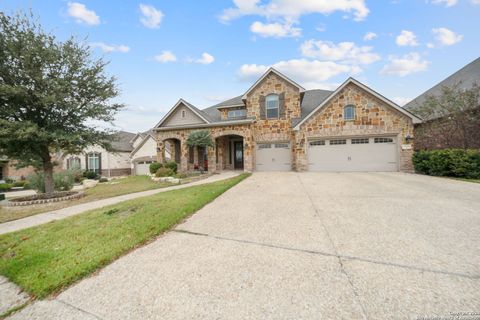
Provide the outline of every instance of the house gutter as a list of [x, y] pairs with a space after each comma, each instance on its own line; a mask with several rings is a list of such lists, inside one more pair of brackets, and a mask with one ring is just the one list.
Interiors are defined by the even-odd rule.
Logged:
[[173, 126], [156, 128], [153, 130], [158, 131], [167, 131], [179, 129], [205, 128], [216, 127], [232, 125], [236, 125], [249, 124], [255, 121], [254, 119], [244, 119], [246, 120], [232, 121], [227, 121], [219, 122], [204, 124], [186, 125], [184, 126]]

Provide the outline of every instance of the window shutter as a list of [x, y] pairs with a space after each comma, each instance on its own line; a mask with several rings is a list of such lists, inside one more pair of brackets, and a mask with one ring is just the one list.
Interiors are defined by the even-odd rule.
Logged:
[[87, 172], [89, 170], [88, 155], [87, 153], [85, 156], [85, 166]]
[[99, 174], [102, 175], [102, 162], [101, 155], [103, 154], [99, 153], [98, 153], [99, 169]]
[[284, 118], [285, 116], [285, 93], [281, 93], [279, 96], [279, 118]]
[[264, 119], [266, 118], [265, 101], [265, 96], [261, 95], [260, 94], [259, 99], [260, 115], [260, 119]]

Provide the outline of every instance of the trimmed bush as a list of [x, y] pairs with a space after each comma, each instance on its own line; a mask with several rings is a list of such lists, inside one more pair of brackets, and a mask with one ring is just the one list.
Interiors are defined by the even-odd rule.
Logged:
[[156, 162], [154, 162], [150, 164], [149, 169], [149, 170], [151, 174], [156, 174], [157, 170], [163, 167], [163, 164]]
[[422, 151], [416, 152], [413, 156], [413, 164], [416, 172], [434, 176], [447, 176], [467, 178], [477, 179], [480, 178], [480, 151], [476, 150], [450, 149], [446, 149], [442, 150]]
[[[73, 188], [74, 180], [74, 175], [69, 171], [64, 171], [53, 174], [54, 186], [54, 191], [68, 191]], [[43, 172], [38, 172], [29, 176], [28, 179], [31, 187], [39, 192], [44, 193], [45, 191], [44, 176]]]
[[170, 177], [175, 175], [175, 174], [172, 169], [163, 167], [162, 167], [158, 169], [155, 175], [157, 176], [155, 177]]
[[174, 173], [177, 173], [177, 163], [174, 161], [170, 161], [164, 164], [165, 169], [166, 168], [170, 168]]
[[8, 191], [12, 188], [12, 184], [6, 183], [0, 183], [0, 192], [3, 192]]
[[188, 177], [188, 174], [186, 173], [178, 173], [174, 176], [179, 179], [184, 179]]
[[27, 186], [28, 182], [27, 180], [17, 180], [19, 181], [15, 181], [13, 184], [13, 187], [25, 187], [26, 184]]
[[86, 179], [91, 179], [98, 180], [100, 177], [101, 176], [93, 171], [89, 170], [88, 170], [84, 172], [83, 175]]

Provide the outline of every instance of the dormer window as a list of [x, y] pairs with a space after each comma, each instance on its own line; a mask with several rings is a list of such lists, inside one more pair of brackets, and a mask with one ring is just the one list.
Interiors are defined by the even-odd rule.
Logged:
[[182, 120], [183, 119], [187, 118], [186, 117], [186, 110], [182, 110], [181, 113]]
[[348, 105], [344, 107], [344, 116], [343, 114], [344, 120], [354, 120], [355, 118], [355, 106], [353, 105]]
[[228, 111], [227, 117], [230, 119], [246, 118], [246, 109], [238, 109], [236, 110], [232, 110]]
[[279, 117], [279, 96], [276, 94], [271, 94], [267, 96], [265, 100], [266, 116], [267, 119], [274, 119]]

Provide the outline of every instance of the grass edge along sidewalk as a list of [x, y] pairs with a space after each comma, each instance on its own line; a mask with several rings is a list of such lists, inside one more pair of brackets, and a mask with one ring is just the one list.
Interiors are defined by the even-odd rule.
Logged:
[[42, 298], [60, 291], [75, 282], [87, 276], [132, 250], [146, 243], [179, 223], [249, 176], [247, 173], [228, 179], [207, 184], [175, 190], [127, 201], [54, 222], [0, 236], [0, 273], [19, 286], [35, 298]]

